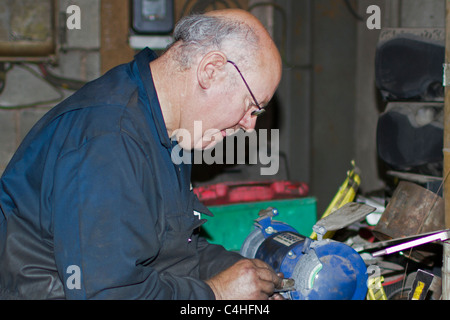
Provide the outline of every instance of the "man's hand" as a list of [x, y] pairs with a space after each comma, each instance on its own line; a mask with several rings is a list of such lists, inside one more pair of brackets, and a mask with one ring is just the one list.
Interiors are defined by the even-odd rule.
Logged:
[[283, 297], [278, 294], [273, 295], [274, 289], [280, 287], [282, 282], [282, 274], [276, 274], [272, 268], [263, 261], [255, 259], [244, 259], [236, 263], [232, 266], [205, 282], [212, 288], [217, 300], [265, 300], [270, 299], [280, 299]]

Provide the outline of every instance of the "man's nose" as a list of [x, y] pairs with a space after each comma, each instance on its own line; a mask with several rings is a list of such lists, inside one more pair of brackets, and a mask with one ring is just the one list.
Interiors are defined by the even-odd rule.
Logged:
[[242, 129], [246, 131], [249, 131], [254, 129], [256, 125], [257, 116], [251, 116], [252, 110], [248, 110], [246, 114], [244, 116], [240, 121], [239, 124]]

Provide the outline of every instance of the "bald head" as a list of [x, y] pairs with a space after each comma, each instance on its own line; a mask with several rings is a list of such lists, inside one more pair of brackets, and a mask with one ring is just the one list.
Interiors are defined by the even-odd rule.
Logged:
[[253, 15], [246, 11], [238, 9], [227, 9], [223, 10], [212, 11], [205, 14], [196, 14], [184, 17], [178, 23], [174, 31], [174, 44], [169, 48], [176, 52], [175, 57], [183, 68], [189, 68], [194, 61], [199, 57], [216, 50], [224, 52], [230, 60], [237, 62], [241, 65], [250, 65], [257, 62], [262, 63], [270, 62], [280, 65], [281, 61], [279, 53], [269, 34], [261, 22]]
[[230, 20], [247, 23], [250, 27], [252, 27], [256, 29], [264, 29], [264, 27], [260, 21], [253, 15], [247, 11], [239, 9], [225, 9], [223, 10], [217, 10], [208, 12], [204, 14], [205, 16], [222, 17]]
[[259, 20], [253, 15], [249, 12], [244, 10], [238, 9], [226, 9], [224, 10], [218, 10], [212, 11], [205, 13], [205, 16], [215, 17], [225, 19], [231, 22], [246, 24], [254, 33], [263, 38], [270, 38], [270, 36], [260, 20]]
[[268, 53], [269, 61], [275, 62], [280, 62], [281, 58], [280, 57], [279, 52], [270, 35], [260, 20], [253, 15], [247, 11], [239, 9], [228, 9], [224, 10], [211, 11], [204, 15], [221, 18], [233, 22], [247, 26], [251, 31], [253, 37], [255, 37], [257, 47], [251, 46], [250, 50], [251, 49], [255, 49], [260, 52]]

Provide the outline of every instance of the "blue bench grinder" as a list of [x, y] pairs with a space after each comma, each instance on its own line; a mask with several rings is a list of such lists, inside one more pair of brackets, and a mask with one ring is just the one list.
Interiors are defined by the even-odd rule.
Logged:
[[251, 259], [255, 258], [263, 261], [270, 265], [277, 272], [283, 273], [285, 278], [292, 278], [295, 282], [294, 287], [281, 293], [285, 298], [293, 300], [364, 300], [367, 293], [367, 282], [368, 278], [366, 264], [358, 253], [352, 248], [346, 244], [329, 239], [322, 239], [326, 232], [338, 230], [362, 219], [369, 213], [373, 212], [375, 208], [363, 204], [351, 202], [345, 205], [328, 216], [320, 220], [314, 225], [313, 230], [317, 235], [317, 240], [313, 240], [298, 233], [294, 228], [287, 224], [272, 218], [278, 215], [278, 210], [274, 208], [259, 211], [259, 218], [255, 220], [255, 228], [245, 240], [241, 248], [241, 255]]

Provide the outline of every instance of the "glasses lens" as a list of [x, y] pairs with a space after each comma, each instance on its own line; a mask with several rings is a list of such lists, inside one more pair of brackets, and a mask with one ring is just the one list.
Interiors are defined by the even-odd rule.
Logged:
[[251, 115], [254, 116], [258, 117], [265, 113], [266, 110], [262, 108], [260, 109], [258, 109], [252, 112]]

